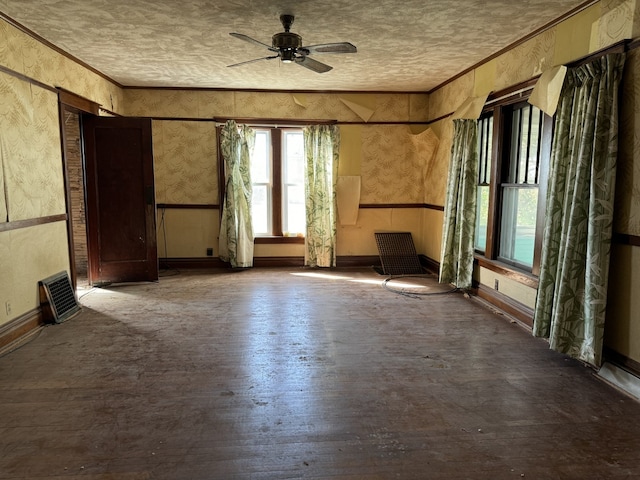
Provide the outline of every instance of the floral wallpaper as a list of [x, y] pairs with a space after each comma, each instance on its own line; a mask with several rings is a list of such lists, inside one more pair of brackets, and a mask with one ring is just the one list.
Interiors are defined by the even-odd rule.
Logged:
[[[0, 221], [18, 221], [66, 213], [57, 93], [12, 75], [0, 71], [0, 166], [2, 170], [0, 177]], [[38, 307], [38, 281], [58, 272], [69, 269], [68, 243], [66, 221], [60, 221], [37, 226], [0, 232], [0, 263], [2, 270], [0, 277], [0, 297], [12, 304], [12, 312], [9, 316], [4, 310], [0, 311], [0, 325]], [[118, 112], [121, 108], [122, 95], [119, 87], [47, 47], [4, 21], [0, 21], [0, 65], [6, 68], [52, 87], [61, 87], [100, 104], [105, 108]]]
[[530, 79], [540, 74], [545, 70], [554, 66], [553, 64], [555, 41], [555, 30], [551, 29], [522, 44], [500, 56], [496, 60], [496, 69], [497, 73], [494, 88], [494, 92]]
[[594, 50], [600, 49], [625, 39], [635, 38], [640, 32], [640, 4], [635, 0], [603, 0], [600, 2], [601, 8], [601, 16], [598, 25], [597, 45], [594, 45]]
[[[495, 58], [495, 77], [492, 91], [497, 91], [529, 79], [552, 67], [557, 60], [564, 63], [617, 42], [625, 38], [633, 38], [640, 33], [640, 2], [633, 0], [604, 0], [573, 17]], [[640, 198], [639, 185], [633, 179], [640, 179], [638, 155], [640, 140], [634, 128], [640, 107], [634, 102], [623, 102], [623, 121], [621, 125], [621, 150], [629, 160], [621, 161], [619, 180], [616, 223], [618, 231], [637, 234], [640, 230]], [[475, 74], [485, 74], [481, 67], [447, 84], [429, 95], [429, 118], [435, 119], [452, 112], [467, 98], [475, 94]], [[428, 203], [438, 203], [437, 198], [443, 196], [451, 139], [447, 125], [451, 121], [444, 120], [432, 126], [441, 139], [434, 164], [427, 169], [429, 188], [424, 192]], [[640, 94], [636, 72], [638, 54], [633, 52], [627, 62], [634, 62], [633, 70], [628, 64], [625, 98], [638, 98]], [[633, 144], [624, 139], [633, 139]]]
[[122, 112], [122, 90], [116, 85], [48, 47], [3, 21], [0, 21], [0, 64], [10, 69], [53, 87], [62, 87], [99, 104], [110, 111]]
[[[347, 122], [363, 122], [357, 113], [348, 106], [349, 101], [373, 110], [369, 122], [405, 122], [412, 118], [418, 121], [427, 119], [428, 95], [395, 93], [383, 94], [303, 94], [254, 92], [249, 91], [227, 92], [127, 89], [124, 97], [128, 104], [127, 112], [131, 115], [175, 118], [200, 116], [204, 118], [233, 116], [239, 118], [332, 119]], [[216, 155], [215, 133], [211, 122], [167, 120], [154, 120], [153, 129], [157, 198], [159, 203], [217, 203], [217, 171], [214, 164], [209, 163]], [[361, 125], [358, 141], [362, 144], [362, 157], [357, 163], [361, 171], [351, 173], [362, 175], [362, 188], [361, 203], [422, 203], [423, 185], [415, 178], [422, 178], [425, 164], [434, 157], [435, 147], [424, 151], [407, 125], [382, 124]]]
[[163, 121], [153, 120], [152, 127], [156, 199], [157, 203], [184, 204], [218, 204], [217, 148], [215, 126], [214, 122], [176, 121]]
[[362, 130], [361, 203], [422, 203], [424, 184], [415, 180], [421, 177], [422, 168], [426, 160], [421, 153], [415, 150], [411, 139], [412, 133], [406, 125], [376, 125]]
[[431, 125], [431, 128], [438, 140], [437, 148], [433, 155], [425, 165], [423, 172], [425, 188], [424, 193], [424, 202], [431, 205], [444, 206], [446, 191], [446, 186], [451, 149], [451, 145], [453, 138], [453, 122], [447, 118]]
[[2, 158], [5, 204], [9, 222], [65, 213], [64, 186], [60, 148], [60, 133], [58, 125], [58, 108], [57, 95], [53, 92], [36, 87], [9, 75], [0, 72], [0, 151]]
[[224, 116], [234, 111], [234, 92], [220, 91], [167, 90], [131, 89], [124, 89], [123, 97], [126, 104], [126, 115], [135, 116], [170, 117], [195, 118], [212, 118], [216, 116]]
[[450, 114], [468, 98], [472, 93], [474, 89], [474, 81], [475, 77], [472, 71], [445, 85], [441, 88], [431, 93], [429, 97], [429, 118], [434, 119]]
[[164, 117], [201, 118], [225, 117], [281, 119], [330, 119], [345, 122], [361, 122], [362, 118], [340, 100], [345, 96], [351, 101], [372, 107], [373, 114], [367, 121], [376, 122], [406, 121], [411, 118], [418, 121], [427, 119], [428, 94], [357, 94], [341, 95], [337, 93], [297, 93], [240, 91], [170, 90], [125, 89], [124, 98], [127, 105], [127, 115]]

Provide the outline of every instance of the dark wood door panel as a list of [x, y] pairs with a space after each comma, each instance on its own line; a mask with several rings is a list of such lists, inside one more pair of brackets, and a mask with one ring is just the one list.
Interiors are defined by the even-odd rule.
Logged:
[[87, 178], [87, 205], [89, 238], [90, 280], [92, 284], [133, 281], [155, 281], [158, 277], [156, 236], [155, 231], [155, 203], [153, 197], [153, 165], [151, 143], [151, 124], [148, 119], [130, 118], [114, 118], [86, 116], [83, 120], [83, 131]]

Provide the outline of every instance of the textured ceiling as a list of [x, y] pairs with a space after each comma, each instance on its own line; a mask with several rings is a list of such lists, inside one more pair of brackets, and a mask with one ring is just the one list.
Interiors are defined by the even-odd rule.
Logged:
[[[0, 11], [52, 43], [123, 85], [132, 86], [204, 87], [246, 89], [390, 91], [427, 91], [585, 2], [581, 0], [349, 0], [279, 0], [271, 1], [249, 0], [0, 0]], [[268, 50], [229, 36], [229, 32], [240, 32], [269, 45], [273, 34], [283, 30], [278, 17], [284, 13], [296, 15], [292, 31], [302, 36], [304, 45], [346, 41], [358, 46], [357, 54], [316, 54], [311, 57], [335, 67], [330, 72], [318, 74], [294, 64], [282, 64], [277, 60], [263, 61], [232, 68], [227, 65], [269, 55]]]

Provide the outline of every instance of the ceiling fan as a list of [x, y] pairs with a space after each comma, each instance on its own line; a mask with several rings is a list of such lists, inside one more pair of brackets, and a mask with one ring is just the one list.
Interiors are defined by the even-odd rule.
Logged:
[[283, 63], [295, 63], [315, 72], [322, 73], [330, 71], [333, 67], [310, 58], [309, 55], [320, 53], [356, 53], [357, 49], [354, 45], [348, 42], [330, 43], [306, 46], [302, 46], [302, 40], [301, 36], [289, 31], [294, 20], [294, 15], [281, 15], [280, 20], [283, 25], [285, 31], [272, 35], [272, 45], [270, 46], [243, 34], [237, 33], [230, 33], [230, 35], [237, 38], [266, 48], [275, 54], [269, 56], [230, 65], [228, 67], [234, 67], [263, 60], [268, 60], [280, 58]]

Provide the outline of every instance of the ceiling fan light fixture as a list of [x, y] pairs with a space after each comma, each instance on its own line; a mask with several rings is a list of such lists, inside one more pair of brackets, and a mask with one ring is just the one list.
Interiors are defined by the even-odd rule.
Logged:
[[295, 58], [295, 51], [292, 49], [284, 49], [286, 50], [281, 50], [281, 61], [284, 63], [293, 63]]

